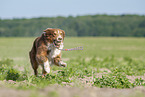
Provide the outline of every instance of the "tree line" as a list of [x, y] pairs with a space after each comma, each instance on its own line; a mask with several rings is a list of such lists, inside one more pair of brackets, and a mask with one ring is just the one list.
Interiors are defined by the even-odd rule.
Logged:
[[143, 14], [142, 16], [138, 15], [84, 15], [86, 16], [82, 16], [72, 17], [73, 16], [65, 17], [60, 17], [62, 16], [54, 17], [45, 17], [33, 18], [29, 19], [25, 18], [17, 19], [18, 18], [10, 19], [0, 19], [0, 36], [3, 37], [25, 37], [40, 36], [44, 29], [45, 30], [47, 28], [58, 28], [62, 29], [66, 32], [66, 36], [108, 36], [127, 37], [145, 37], [145, 17]]

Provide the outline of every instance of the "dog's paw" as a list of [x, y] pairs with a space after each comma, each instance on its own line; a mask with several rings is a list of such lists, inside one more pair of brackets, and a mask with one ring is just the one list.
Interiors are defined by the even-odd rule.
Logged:
[[66, 63], [62, 61], [60, 61], [59, 65], [62, 67], [67, 67], [67, 63]]

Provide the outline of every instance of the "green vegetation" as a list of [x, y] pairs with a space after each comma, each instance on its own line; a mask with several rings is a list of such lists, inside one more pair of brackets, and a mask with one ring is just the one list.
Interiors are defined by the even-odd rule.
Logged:
[[[145, 64], [143, 52], [145, 51], [145, 39], [143, 38], [91, 38], [86, 37], [82, 38], [68, 38], [68, 36], [65, 40], [65, 48], [71, 48], [79, 46], [83, 46], [85, 50], [81, 51], [63, 51], [63, 60], [67, 61], [68, 66], [66, 68], [53, 66], [50, 73], [45, 77], [41, 77], [41, 66], [39, 69], [39, 76], [37, 77], [33, 76], [33, 71], [29, 62], [28, 52], [31, 48], [34, 38], [0, 38], [0, 51], [1, 55], [0, 66], [0, 80], [4, 81], [6, 86], [21, 89], [32, 89], [43, 88], [49, 85], [53, 85], [55, 84], [65, 86], [69, 86], [73, 87], [75, 86], [80, 87], [84, 87], [89, 84], [90, 86], [114, 88], [132, 88], [138, 86], [145, 86], [145, 81], [144, 77], [145, 71]], [[5, 59], [9, 57], [11, 59]]]
[[30, 36], [39, 36], [43, 31], [44, 30], [49, 27], [56, 28], [60, 28], [66, 31], [66, 36], [118, 36], [124, 36], [145, 37], [145, 16], [133, 15], [86, 15], [88, 16], [66, 17], [54, 17], [50, 18], [48, 17], [44, 17], [28, 19], [22, 18], [24, 19], [1, 20], [0, 18], [0, 36], [4, 36], [8, 37], [13, 36], [19, 36], [23, 37]]
[[[145, 71], [145, 65], [141, 63], [144, 63], [136, 60], [134, 65], [134, 62], [130, 62], [130, 60], [126, 60], [124, 59], [121, 61], [118, 60], [114, 58], [105, 58], [102, 60], [98, 60], [94, 57], [89, 61], [85, 61], [85, 59], [77, 59], [68, 61], [69, 66], [65, 68], [55, 67], [53, 67], [51, 73], [49, 74], [45, 77], [40, 76], [36, 77], [32, 75], [28, 75], [30, 71], [25, 71], [27, 70], [21, 71], [21, 72], [16, 69], [12, 68], [14, 67], [9, 67], [9, 64], [2, 64], [0, 68], [1, 72], [1, 78], [0, 80], [4, 80], [4, 79], [8, 80], [12, 80], [18, 82], [14, 84], [14, 85], [10, 83], [9, 86], [13, 86], [16, 88], [20, 88], [24, 89], [29, 88], [43, 88], [49, 85], [56, 84], [62, 85], [63, 86], [68, 85], [73, 86], [77, 86], [79, 83], [79, 87], [82, 87], [88, 83], [89, 83], [93, 86], [101, 87], [118, 88], [131, 88], [137, 86], [145, 86], [145, 80], [141, 78], [132, 79], [132, 80], [127, 77], [128, 76], [139, 76], [144, 75]], [[84, 84], [80, 81], [87, 78], [91, 78], [87, 80], [85, 80]], [[109, 72], [104, 69], [102, 72], [101, 70], [102, 68], [106, 68], [111, 71]], [[99, 74], [103, 77], [98, 77], [97, 75]], [[125, 63], [127, 63], [126, 65], [122, 65]], [[71, 85], [72, 82], [75, 85]], [[132, 69], [130, 66], [130, 65], [133, 67]], [[137, 67], [140, 66], [140, 68]], [[123, 67], [124, 69], [124, 70], [122, 69]]]

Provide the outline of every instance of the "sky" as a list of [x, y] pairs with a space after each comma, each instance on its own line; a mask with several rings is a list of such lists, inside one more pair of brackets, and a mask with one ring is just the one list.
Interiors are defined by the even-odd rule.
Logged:
[[42, 17], [49, 17], [66, 16], [64, 17], [71, 16], [78, 16], [87, 15], [104, 14], [113, 15], [130, 14], [134, 14], [145, 15], [145, 0], [0, 0], [0, 18], [3, 19], [23, 18], [27, 18]]

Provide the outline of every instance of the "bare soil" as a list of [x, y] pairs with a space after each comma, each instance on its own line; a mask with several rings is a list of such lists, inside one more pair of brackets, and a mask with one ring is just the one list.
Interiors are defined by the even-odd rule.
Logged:
[[123, 89], [101, 88], [95, 87], [88, 85], [84, 84], [87, 86], [83, 87], [77, 87], [68, 85], [64, 86], [61, 86], [56, 84], [51, 86], [47, 86], [46, 88], [33, 90], [20, 90], [12, 88], [7, 88], [9, 87], [3, 86], [5, 85], [3, 81], [1, 81], [0, 84], [0, 97], [145, 97], [145, 87], [141, 86], [135, 87], [136, 88], [127, 89]]
[[86, 88], [70, 87], [53, 86], [50, 86], [43, 89], [33, 90], [20, 90], [14, 89], [3, 87], [0, 88], [0, 97], [145, 97], [145, 88], [143, 87], [142, 86], [131, 89], [116, 89], [104, 88], [90, 87]]

